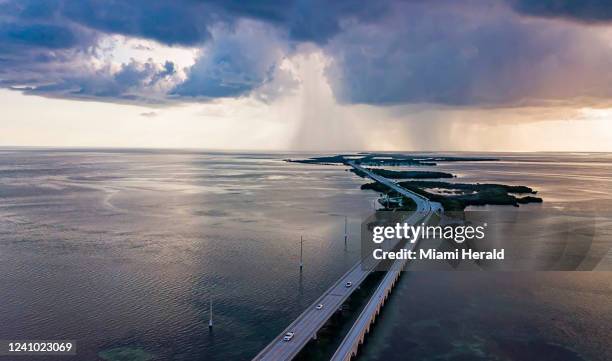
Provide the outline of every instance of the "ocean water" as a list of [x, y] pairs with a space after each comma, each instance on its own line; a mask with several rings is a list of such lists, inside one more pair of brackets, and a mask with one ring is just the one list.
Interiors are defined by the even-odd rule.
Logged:
[[[119, 352], [135, 355], [130, 359], [181, 360], [249, 360], [338, 277], [359, 258], [359, 225], [374, 209], [376, 193], [358, 190], [363, 181], [340, 166], [307, 165], [283, 162], [285, 158], [303, 158], [309, 154], [282, 154], [175, 151], [86, 149], [0, 149], [0, 339], [77, 339], [78, 360], [118, 359]], [[555, 360], [609, 360], [612, 341], [612, 278], [609, 272], [519, 274], [441, 273], [405, 273], [361, 354], [360, 359], [469, 360], [477, 359], [524, 360], [559, 354]], [[605, 154], [504, 154], [502, 162], [442, 164], [438, 169], [459, 174], [458, 181], [495, 181], [533, 186], [545, 200], [544, 204], [527, 206], [561, 209], [612, 209], [612, 156]], [[300, 236], [304, 238], [304, 271], [298, 272]], [[350, 241], [345, 249], [343, 238], [345, 215], [349, 221]], [[208, 330], [209, 301], [212, 297], [215, 327]]]
[[[0, 157], [0, 339], [77, 339], [78, 360], [96, 360], [110, 350], [127, 347], [127, 352], [143, 350], [157, 360], [248, 360], [359, 258], [359, 221], [372, 210], [375, 195], [359, 191], [360, 180], [338, 167], [310, 166], [284, 162], [285, 157], [303, 155], [101, 150], [3, 150]], [[352, 236], [346, 251], [343, 238], [345, 215], [348, 219]], [[300, 236], [304, 237], [304, 271], [298, 272]], [[208, 331], [209, 301], [213, 297], [214, 332]]]
[[[405, 272], [356, 360], [477, 360], [521, 361], [526, 360], [581, 361], [587, 360], [602, 361], [612, 360], [612, 272], [609, 273], [612, 256], [610, 250], [593, 272]], [[612, 155], [599, 153], [534, 153], [530, 154], [492, 154], [501, 158], [500, 162], [445, 163], [435, 168], [458, 175], [456, 182], [492, 182], [529, 186], [537, 190], [544, 203], [525, 205], [516, 210], [509, 206], [509, 211], [547, 212], [551, 210], [604, 216], [596, 222], [595, 239], [609, 243], [612, 239], [612, 223], [609, 216], [612, 209]], [[534, 235], [533, 242], [550, 241], [551, 233]], [[474, 210], [497, 209], [498, 207], [470, 207]]]

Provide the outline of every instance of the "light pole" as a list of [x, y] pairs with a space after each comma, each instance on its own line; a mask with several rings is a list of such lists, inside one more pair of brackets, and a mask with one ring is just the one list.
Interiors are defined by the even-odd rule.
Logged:
[[208, 326], [210, 330], [211, 329], [213, 328], [213, 313], [212, 294], [210, 297], [210, 305], [209, 309], [210, 315], [209, 322]]
[[303, 268], [303, 238], [304, 237], [300, 236], [300, 261], [299, 266], [301, 271]]
[[348, 221], [347, 216], [345, 216], [344, 233], [344, 238], [345, 250], [347, 246], [348, 234]]

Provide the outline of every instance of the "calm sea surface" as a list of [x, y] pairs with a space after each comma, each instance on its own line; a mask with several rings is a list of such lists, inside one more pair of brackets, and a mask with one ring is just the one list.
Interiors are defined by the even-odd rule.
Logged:
[[[591, 272], [414, 272], [404, 273], [358, 358], [359, 361], [374, 360], [525, 361], [535, 360], [558, 361], [612, 361], [612, 272], [602, 272], [610, 269], [612, 255], [609, 251], [600, 264], [599, 271]], [[537, 153], [516, 155], [506, 154], [494, 154], [501, 162], [448, 163], [439, 165], [437, 169], [459, 175], [456, 182], [498, 182], [506, 184], [527, 185], [537, 190], [544, 203], [522, 206], [518, 209], [507, 207], [509, 211], [544, 211], [552, 210], [604, 215], [596, 224], [595, 239], [609, 244], [612, 239], [612, 223], [609, 216], [612, 212], [612, 154]], [[539, 235], [534, 237], [534, 243], [539, 241]]]
[[[283, 162], [285, 158], [302, 158], [308, 154], [218, 153], [181, 151], [0, 149], [0, 339], [78, 339], [78, 356], [58, 360], [121, 360], [121, 352], [132, 360], [248, 360], [359, 258], [359, 229], [361, 221], [374, 210], [376, 193], [358, 190], [363, 181], [340, 166], [307, 165]], [[612, 360], [612, 272], [539, 273], [414, 273], [405, 273], [359, 359], [413, 360]], [[502, 156], [502, 162], [444, 164], [436, 168], [458, 174], [460, 180], [528, 185], [538, 190], [545, 204], [528, 206], [612, 211], [612, 156], [605, 154], [523, 154]], [[304, 272], [298, 270], [300, 236], [304, 237]], [[346, 250], [343, 241], [345, 215], [349, 219], [350, 239]], [[208, 331], [210, 297], [213, 301], [214, 330]], [[602, 228], [603, 237], [612, 237], [612, 226]]]

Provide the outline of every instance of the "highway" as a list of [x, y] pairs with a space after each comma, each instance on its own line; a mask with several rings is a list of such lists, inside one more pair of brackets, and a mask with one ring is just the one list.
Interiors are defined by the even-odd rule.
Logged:
[[[350, 361], [351, 358], [357, 355], [359, 345], [363, 343], [366, 335], [370, 330], [371, 326], [380, 312], [408, 261], [407, 259], [399, 259], [394, 261], [387, 273], [374, 292], [349, 331], [335, 352], [330, 361]], [[408, 242], [405, 248], [413, 251], [416, 246], [417, 242]], [[427, 223], [432, 213], [425, 218], [424, 222]]]
[[[329, 288], [311, 305], [304, 311], [257, 355], [255, 356], [254, 361], [284, 361], [293, 359], [309, 341], [316, 338], [316, 334], [347, 299], [360, 285], [380, 261], [376, 261], [372, 258], [367, 258], [358, 262], [353, 266]], [[383, 177], [377, 175], [349, 161], [348, 165], [363, 172], [376, 181], [385, 185], [414, 200], [417, 205], [417, 209], [405, 222], [415, 224], [427, 217], [437, 208], [426, 198], [402, 188], [395, 183]], [[284, 341], [283, 336], [289, 332], [293, 332], [295, 336], [289, 341]], [[383, 248], [387, 250], [393, 249], [398, 243], [386, 244]], [[323, 304], [323, 309], [315, 309], [318, 304]], [[347, 282], [352, 282], [352, 287], [345, 287]]]
[[[297, 355], [306, 344], [312, 339], [316, 338], [316, 334], [331, 317], [344, 303], [354, 290], [358, 288], [380, 261], [372, 258], [367, 258], [358, 262], [354, 265], [288, 326], [252, 360], [260, 361], [285, 360], [290, 360]], [[287, 332], [295, 332], [293, 337], [289, 342], [282, 339]], [[414, 213], [410, 218], [416, 222], [422, 219], [423, 214]], [[398, 243], [389, 243], [382, 247], [386, 250], [392, 250]], [[323, 309], [315, 309], [318, 304], [323, 304]], [[345, 286], [347, 282], [351, 282], [353, 286], [349, 287]]]
[[[376, 289], [336, 351], [330, 361], [350, 361], [351, 358], [357, 355], [359, 345], [363, 343], [366, 336], [392, 290], [407, 262], [407, 259], [395, 260], [387, 273]], [[424, 222], [427, 223], [430, 217], [434, 212], [439, 214], [442, 210], [441, 204], [433, 202], [422, 196], [414, 193], [381, 176], [377, 175], [358, 165], [348, 163], [353, 167], [366, 174], [371, 178], [389, 187], [401, 194], [414, 200], [417, 205], [417, 210], [428, 210], [427, 215]], [[413, 250], [416, 246], [417, 242], [412, 243], [410, 242], [406, 244], [406, 249]]]
[[353, 357], [357, 355], [359, 345], [363, 343], [366, 335], [369, 331], [371, 325], [380, 311], [398, 279], [407, 261], [405, 260], [396, 260], [391, 267], [372, 295], [370, 299], [364, 308], [332, 357], [330, 361], [348, 361]]
[[351, 167], [362, 172], [372, 179], [390, 188], [406, 197], [411, 198], [417, 205], [416, 213], [427, 213], [434, 212], [439, 214], [443, 209], [440, 203], [430, 201], [425, 197], [411, 191], [400, 186], [395, 182], [389, 179], [376, 174], [365, 168], [353, 162], [347, 162]]
[[[290, 360], [312, 339], [316, 337], [316, 333], [342, 305], [350, 295], [363, 281], [370, 272], [365, 270], [359, 261], [335, 283], [331, 287], [300, 315], [279, 335], [252, 360]], [[293, 339], [289, 341], [284, 341], [283, 338], [287, 332], [295, 332]], [[354, 284], [349, 288], [345, 287], [346, 282], [351, 282]], [[322, 304], [323, 308], [319, 310], [315, 308], [317, 304]]]
[[[357, 355], [359, 345], [363, 343], [366, 336], [392, 290], [407, 262], [406, 258], [399, 260], [395, 260], [387, 273], [376, 289], [336, 351], [330, 361], [350, 361], [351, 358]], [[385, 178], [375, 174], [368, 170], [358, 165], [349, 163], [354, 168], [366, 174], [371, 178], [385, 185], [401, 194], [414, 200], [417, 205], [417, 210], [427, 210], [427, 215], [424, 222], [427, 223], [432, 214], [442, 212], [443, 209], [440, 203], [430, 201], [426, 198], [410, 191]], [[406, 244], [406, 249], [413, 250], [416, 246], [417, 242], [410, 242]]]

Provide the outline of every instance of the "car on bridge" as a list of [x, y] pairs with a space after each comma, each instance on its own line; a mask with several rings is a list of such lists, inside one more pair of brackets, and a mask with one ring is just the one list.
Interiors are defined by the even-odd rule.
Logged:
[[317, 310], [321, 310], [323, 308], [323, 304], [319, 304], [315, 306], [316, 311]]
[[350, 288], [352, 286], [352, 282], [346, 282], [345, 285], [346, 288]]
[[287, 332], [283, 338], [284, 341], [290, 341], [293, 337], [295, 334], [295, 332]]

